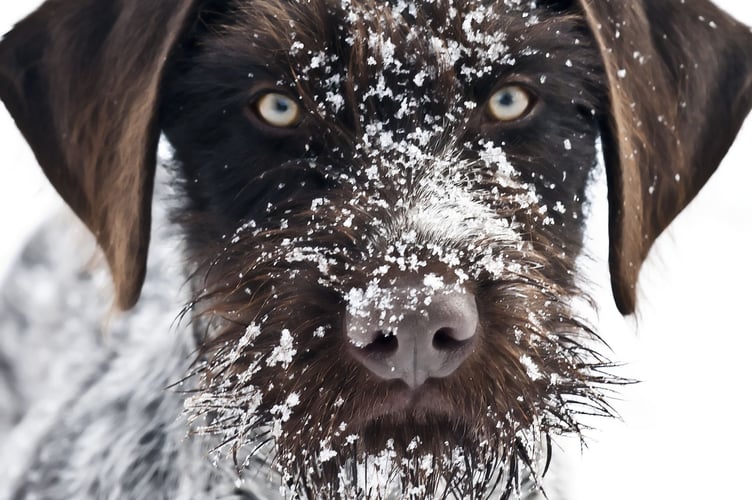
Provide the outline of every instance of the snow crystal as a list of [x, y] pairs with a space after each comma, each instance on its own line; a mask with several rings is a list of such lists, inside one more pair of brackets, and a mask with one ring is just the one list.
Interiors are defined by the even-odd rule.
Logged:
[[321, 441], [321, 447], [319, 453], [319, 458], [322, 463], [324, 463], [332, 459], [337, 456], [337, 452], [331, 448], [330, 439], [326, 439]]
[[298, 394], [293, 392], [287, 398], [283, 404], [274, 405], [270, 412], [274, 415], [279, 415], [280, 422], [288, 422], [292, 413], [292, 409], [300, 403], [300, 399]]
[[280, 345], [274, 348], [272, 352], [267, 359], [267, 366], [273, 366], [277, 364], [282, 364], [283, 368], [287, 369], [297, 351], [293, 345], [294, 341], [289, 329], [283, 329], [281, 332]]

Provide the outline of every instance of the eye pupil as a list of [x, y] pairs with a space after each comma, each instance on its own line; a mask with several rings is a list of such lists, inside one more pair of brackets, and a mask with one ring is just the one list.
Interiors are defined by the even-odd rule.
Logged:
[[498, 99], [498, 103], [503, 106], [511, 106], [514, 102], [514, 96], [509, 92], [504, 92], [500, 94]]
[[282, 113], [283, 113], [287, 112], [290, 108], [289, 104], [284, 100], [278, 98], [275, 103], [276, 109], [278, 111]]

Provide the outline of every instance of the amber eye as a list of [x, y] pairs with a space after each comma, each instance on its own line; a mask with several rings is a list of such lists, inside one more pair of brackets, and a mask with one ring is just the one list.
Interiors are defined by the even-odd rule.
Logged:
[[501, 88], [492, 95], [488, 104], [488, 109], [491, 116], [495, 119], [501, 122], [509, 122], [521, 119], [531, 111], [534, 103], [534, 99], [530, 92], [520, 85], [508, 85]]
[[256, 111], [259, 117], [270, 126], [281, 128], [288, 128], [297, 125], [300, 119], [300, 106], [291, 98], [283, 94], [271, 92], [263, 95], [255, 102]]

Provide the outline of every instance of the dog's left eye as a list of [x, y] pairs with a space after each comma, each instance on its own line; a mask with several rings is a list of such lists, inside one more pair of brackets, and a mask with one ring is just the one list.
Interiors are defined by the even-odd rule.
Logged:
[[529, 91], [520, 85], [507, 85], [495, 92], [491, 97], [488, 104], [488, 111], [493, 118], [501, 122], [509, 122], [521, 119], [525, 116], [532, 110], [534, 102], [533, 97]]
[[292, 98], [280, 93], [271, 92], [263, 95], [256, 101], [255, 106], [258, 116], [269, 125], [280, 128], [288, 128], [297, 125], [300, 120], [300, 107]]

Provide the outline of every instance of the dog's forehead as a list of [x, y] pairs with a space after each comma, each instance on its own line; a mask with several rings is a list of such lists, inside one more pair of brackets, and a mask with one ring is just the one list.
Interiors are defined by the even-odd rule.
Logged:
[[546, 11], [533, 3], [511, 0], [492, 2], [485, 0], [399, 0], [386, 2], [373, 0], [253, 0], [242, 3], [241, 16], [234, 16], [232, 25], [226, 32], [247, 38], [247, 47], [259, 64], [279, 73], [292, 73], [296, 79], [321, 79], [321, 69], [343, 68], [353, 74], [367, 75], [385, 71], [402, 84], [411, 82], [417, 85], [431, 77], [435, 79], [443, 72], [452, 71], [462, 81], [470, 83], [491, 75], [500, 67], [513, 65], [517, 56], [529, 55], [546, 48], [539, 37], [526, 37], [527, 30], [539, 23], [539, 14]]

